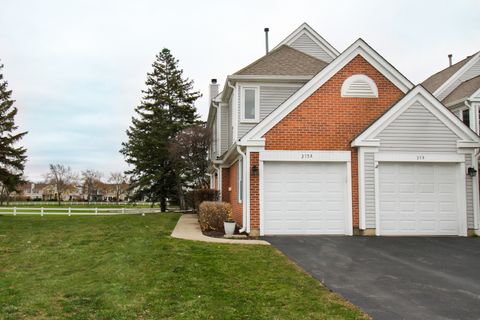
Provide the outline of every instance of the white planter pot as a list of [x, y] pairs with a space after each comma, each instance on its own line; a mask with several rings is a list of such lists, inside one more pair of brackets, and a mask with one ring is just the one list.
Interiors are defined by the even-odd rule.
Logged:
[[225, 235], [228, 237], [229, 237], [233, 236], [235, 229], [236, 223], [234, 222], [224, 222]]

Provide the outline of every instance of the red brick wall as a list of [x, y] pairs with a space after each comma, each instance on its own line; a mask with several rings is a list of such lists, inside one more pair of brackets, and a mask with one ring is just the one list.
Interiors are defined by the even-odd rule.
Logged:
[[[351, 148], [350, 144], [353, 139], [387, 110], [391, 106], [402, 97], [403, 93], [371, 65], [362, 56], [357, 56], [274, 127], [265, 136], [265, 150], [352, 150], [352, 185], [353, 215], [354, 227], [358, 227], [358, 189], [357, 150]], [[354, 74], [365, 74], [375, 81], [378, 88], [379, 98], [344, 98], [340, 96], [341, 87], [345, 79]], [[250, 219], [254, 219], [253, 215], [259, 214], [255, 211]]]
[[230, 202], [230, 193], [228, 190], [228, 189], [230, 185], [230, 178], [229, 180], [230, 169], [228, 168], [222, 168], [222, 180], [221, 197], [222, 201], [226, 202]]
[[258, 230], [259, 228], [259, 178], [258, 173], [255, 177], [252, 173], [253, 166], [257, 166], [259, 169], [259, 152], [251, 152], [250, 155], [250, 226], [251, 230]]
[[239, 226], [243, 224], [243, 208], [242, 203], [238, 203], [238, 183], [237, 179], [238, 171], [238, 160], [229, 169], [229, 186], [231, 187], [231, 191], [229, 195], [229, 202], [231, 203], [233, 211], [233, 217], [236, 222]]

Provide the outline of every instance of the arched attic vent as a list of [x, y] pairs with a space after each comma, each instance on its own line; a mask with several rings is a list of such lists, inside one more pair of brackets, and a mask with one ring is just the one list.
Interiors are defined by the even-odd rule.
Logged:
[[374, 98], [378, 98], [378, 89], [375, 83], [372, 79], [365, 75], [361, 74], [357, 74], [351, 76], [344, 81], [341, 88], [341, 96], [344, 97]]

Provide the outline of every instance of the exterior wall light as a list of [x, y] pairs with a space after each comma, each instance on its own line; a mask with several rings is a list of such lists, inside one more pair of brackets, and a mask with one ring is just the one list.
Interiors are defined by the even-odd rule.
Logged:
[[467, 171], [467, 174], [471, 177], [472, 177], [476, 176], [477, 172], [478, 171], [474, 169], [476, 168], [470, 167], [469, 167]]
[[255, 166], [252, 166], [251, 171], [252, 169], [252, 175], [254, 176], [258, 176], [259, 172], [259, 169], [257, 165], [253, 165]]

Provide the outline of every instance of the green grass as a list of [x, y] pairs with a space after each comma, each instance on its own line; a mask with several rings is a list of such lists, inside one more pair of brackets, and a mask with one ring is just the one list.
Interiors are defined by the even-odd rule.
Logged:
[[362, 319], [366, 316], [297, 268], [272, 247], [213, 244], [174, 239], [169, 236], [178, 218], [178, 214], [168, 213], [144, 216], [48, 217], [0, 216], [0, 319]]

